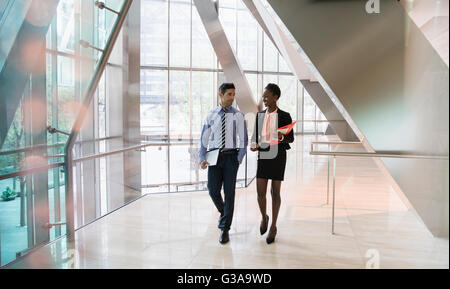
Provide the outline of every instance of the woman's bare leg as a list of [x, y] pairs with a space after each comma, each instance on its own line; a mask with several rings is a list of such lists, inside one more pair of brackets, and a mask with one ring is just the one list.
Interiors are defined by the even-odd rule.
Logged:
[[262, 218], [264, 220], [266, 216], [266, 193], [267, 189], [268, 179], [257, 178], [257, 197], [258, 203]]
[[281, 187], [281, 181], [273, 180], [272, 181], [271, 187], [272, 205], [272, 221], [271, 228], [276, 228], [277, 221], [278, 215], [280, 209], [281, 203], [280, 191]]

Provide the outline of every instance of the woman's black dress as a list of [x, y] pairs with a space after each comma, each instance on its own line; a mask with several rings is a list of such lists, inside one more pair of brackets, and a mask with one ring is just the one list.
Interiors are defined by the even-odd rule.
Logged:
[[[277, 145], [268, 146], [268, 144], [261, 142], [261, 130], [263, 126], [266, 109], [263, 111], [258, 113], [256, 119], [254, 133], [251, 140], [258, 143], [258, 160], [256, 177], [259, 178], [283, 181], [285, 171], [287, 154], [286, 151], [290, 149], [290, 145], [288, 144], [294, 142], [294, 135], [293, 130], [287, 135], [286, 135], [281, 143]], [[278, 128], [285, 126], [292, 123], [292, 119], [289, 113], [283, 111], [278, 108], [277, 114], [278, 118]]]

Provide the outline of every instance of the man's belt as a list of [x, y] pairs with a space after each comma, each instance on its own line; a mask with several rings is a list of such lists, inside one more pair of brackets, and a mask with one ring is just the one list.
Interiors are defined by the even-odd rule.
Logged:
[[220, 154], [231, 154], [236, 153], [239, 151], [237, 149], [233, 149], [233, 150], [220, 151]]

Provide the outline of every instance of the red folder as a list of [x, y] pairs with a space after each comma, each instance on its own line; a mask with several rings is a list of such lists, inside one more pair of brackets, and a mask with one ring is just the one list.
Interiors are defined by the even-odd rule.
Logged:
[[[292, 123], [282, 127], [278, 128], [278, 131], [286, 131], [282, 134], [287, 135], [291, 132], [293, 128], [296, 123], [297, 122], [294, 122]], [[272, 140], [270, 143], [270, 145], [275, 145], [280, 143], [280, 141], [276, 140]]]

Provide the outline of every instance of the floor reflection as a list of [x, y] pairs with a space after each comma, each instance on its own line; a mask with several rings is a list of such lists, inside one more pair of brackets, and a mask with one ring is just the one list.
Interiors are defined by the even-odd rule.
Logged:
[[[433, 238], [419, 219], [406, 207], [373, 161], [369, 159], [340, 159], [337, 163], [336, 186], [336, 235], [331, 235], [331, 207], [327, 203], [326, 188], [328, 161], [326, 157], [309, 155], [309, 143], [314, 140], [326, 140], [326, 137], [298, 136], [294, 148], [289, 152], [286, 179], [282, 186], [282, 203], [279, 218], [277, 238], [275, 244], [267, 245], [264, 237], [259, 234], [259, 212], [256, 199], [256, 185], [237, 190], [234, 220], [230, 233], [230, 242], [225, 245], [219, 244], [218, 215], [206, 191], [165, 194], [150, 194], [77, 231], [73, 251], [64, 246], [65, 240], [60, 240], [39, 250], [13, 265], [14, 268], [67, 268], [71, 266], [78, 268], [366, 268], [373, 253], [379, 254], [379, 268], [449, 268], [448, 258], [449, 246], [448, 239]], [[271, 212], [271, 200], [268, 192], [268, 212]]]

